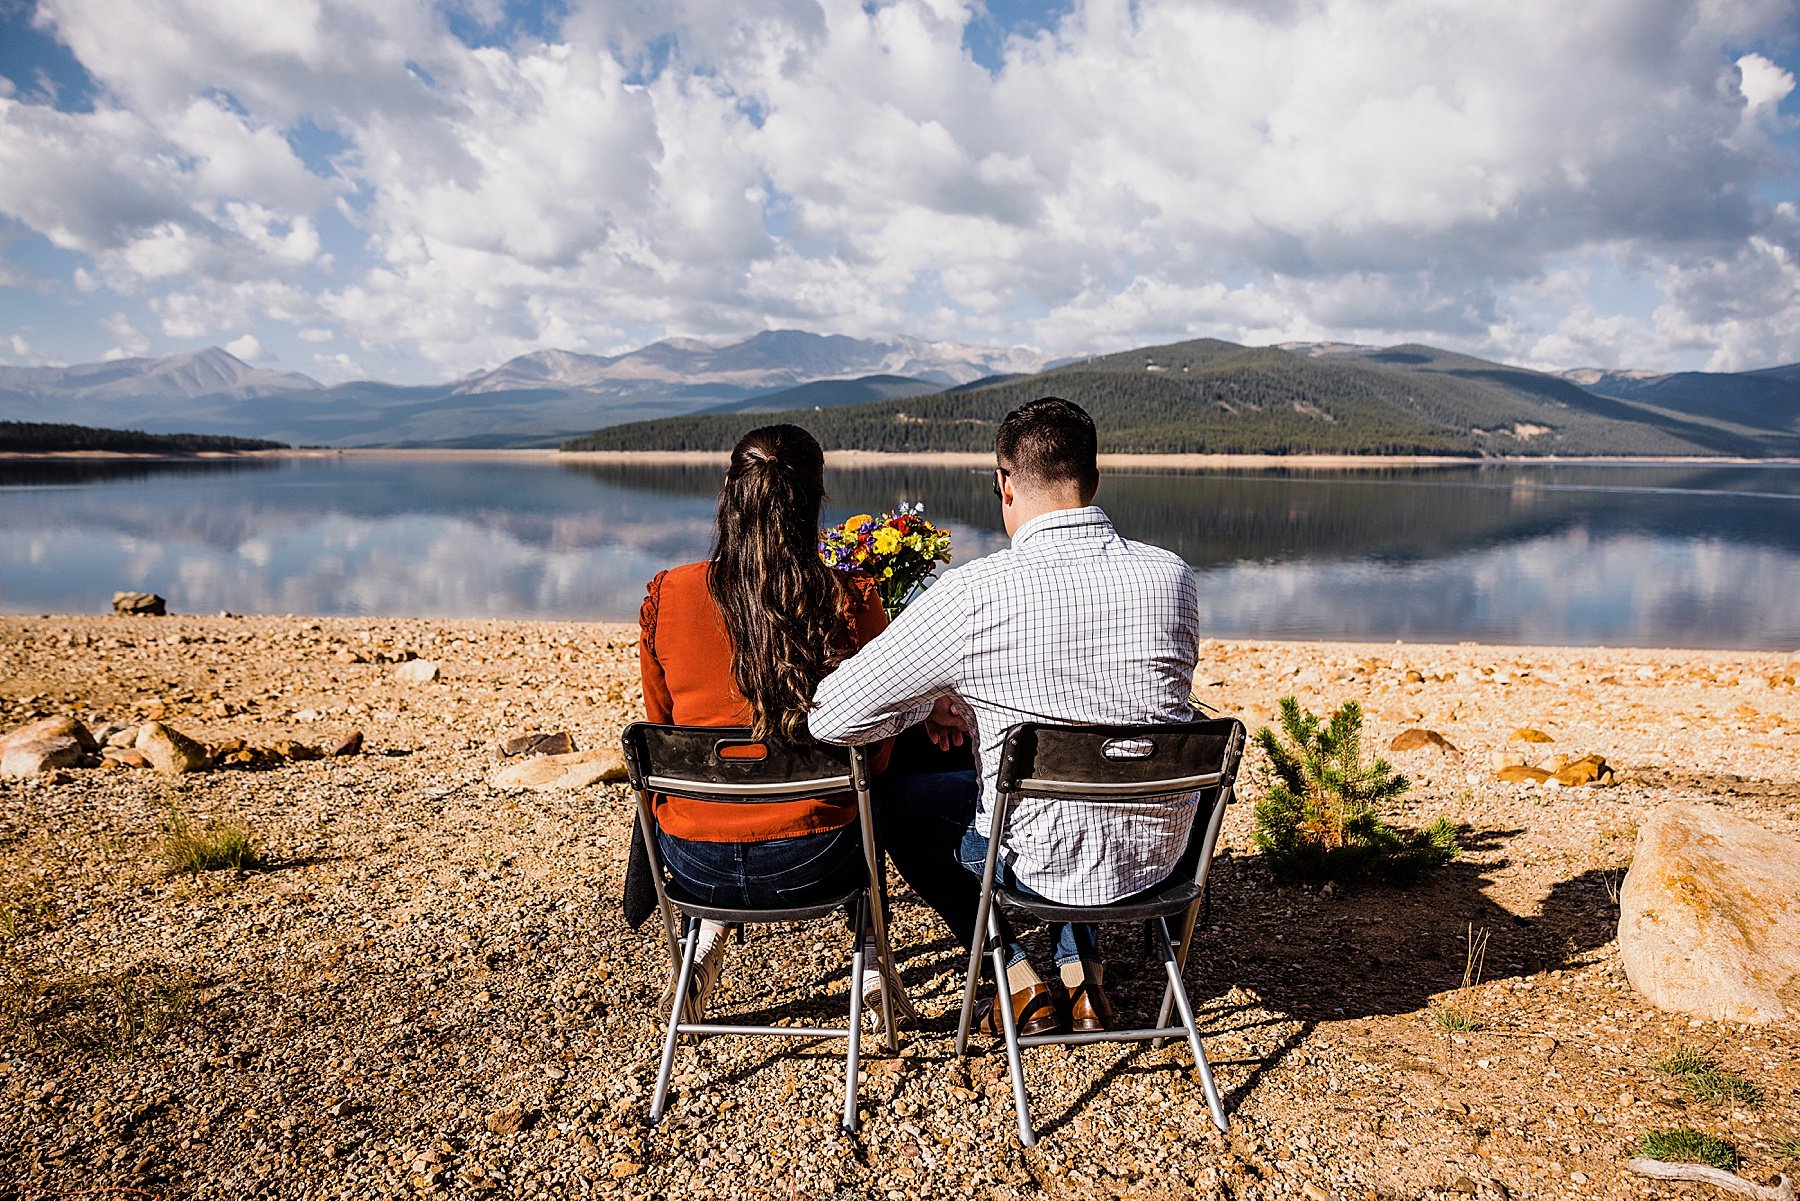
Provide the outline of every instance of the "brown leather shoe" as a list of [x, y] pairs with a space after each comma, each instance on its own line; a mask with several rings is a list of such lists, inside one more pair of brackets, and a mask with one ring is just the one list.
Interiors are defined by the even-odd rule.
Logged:
[[1098, 982], [1090, 976], [1070, 992], [1071, 1029], [1078, 1033], [1103, 1032], [1113, 1029], [1114, 1015], [1111, 1005]]
[[[1022, 1037], [1053, 1032], [1062, 1028], [1054, 991], [1046, 983], [1038, 983], [1011, 994], [1010, 1001], [1017, 1031]], [[976, 1016], [976, 1029], [983, 1033], [997, 1035], [1003, 1033], [993, 998], [985, 1003], [985, 1010]]]

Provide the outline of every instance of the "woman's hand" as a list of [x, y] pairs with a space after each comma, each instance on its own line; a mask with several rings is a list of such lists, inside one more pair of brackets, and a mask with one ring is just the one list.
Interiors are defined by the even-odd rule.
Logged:
[[949, 697], [938, 697], [924, 722], [927, 738], [941, 751], [948, 751], [954, 747], [963, 745], [971, 728], [963, 717], [955, 711]]

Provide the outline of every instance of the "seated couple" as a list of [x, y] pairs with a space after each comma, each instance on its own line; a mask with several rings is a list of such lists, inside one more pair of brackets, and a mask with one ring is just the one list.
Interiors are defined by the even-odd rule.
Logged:
[[[761, 734], [873, 747], [872, 768], [883, 773], [891, 737], [920, 721], [940, 748], [971, 739], [976, 771], [878, 774], [875, 784], [876, 837], [906, 881], [971, 949], [1001, 744], [1009, 727], [1023, 720], [1074, 723], [1186, 722], [1198, 643], [1197, 591], [1190, 568], [1174, 554], [1121, 538], [1093, 500], [1098, 487], [1095, 428], [1087, 413], [1068, 401], [1048, 397], [1008, 413], [997, 434], [994, 487], [1011, 547], [949, 571], [889, 625], [870, 579], [826, 568], [815, 550], [824, 479], [821, 448], [802, 428], [784, 425], [754, 430], [737, 443], [721, 495], [713, 559], [663, 572], [651, 581], [642, 612], [641, 665], [649, 721], [704, 726], [750, 725]], [[747, 807], [656, 797], [654, 809], [663, 861], [684, 887], [718, 904], [799, 904], [855, 887], [863, 870], [854, 803], [827, 800]], [[1190, 798], [1099, 810], [1028, 797], [1015, 808], [999, 861], [1001, 882], [1061, 903], [1099, 905], [1122, 899], [1165, 880], [1185, 849], [1196, 806]], [[1022, 1033], [1110, 1028], [1094, 926], [1053, 926], [1057, 980], [1046, 983], [1005, 925], [1010, 1003]], [[709, 925], [684, 1018], [697, 1021], [719, 972], [726, 931]], [[914, 1016], [897, 985], [871, 968], [865, 989], [892, 988], [897, 1013]], [[981, 1028], [1000, 1029], [991, 1006]]]

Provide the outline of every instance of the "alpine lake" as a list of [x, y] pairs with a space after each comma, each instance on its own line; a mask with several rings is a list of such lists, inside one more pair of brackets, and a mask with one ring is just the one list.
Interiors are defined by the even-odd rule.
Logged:
[[[1261, 470], [1108, 470], [1099, 499], [1123, 535], [1176, 550], [1197, 572], [1203, 629], [1209, 637], [1792, 650], [1800, 646], [1800, 466], [1789, 463], [1472, 462], [1467, 464]], [[654, 572], [708, 555], [720, 466], [560, 459], [540, 454], [382, 456], [329, 454], [190, 460], [0, 460], [0, 611], [18, 614], [106, 612], [114, 590], [159, 592], [175, 612], [632, 621]], [[928, 518], [949, 527], [959, 564], [1006, 545], [989, 471], [906, 464], [829, 471], [826, 521], [922, 501]]]

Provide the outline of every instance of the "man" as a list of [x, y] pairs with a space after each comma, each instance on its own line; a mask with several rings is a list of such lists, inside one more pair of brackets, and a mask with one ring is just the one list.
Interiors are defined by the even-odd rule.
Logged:
[[[995, 488], [1011, 547], [946, 573], [881, 634], [820, 684], [808, 725], [813, 736], [827, 742], [863, 745], [923, 720], [939, 745], [972, 733], [977, 771], [883, 778], [883, 837], [898, 869], [971, 948], [1001, 745], [1009, 727], [1024, 720], [1078, 723], [1191, 721], [1190, 690], [1198, 649], [1198, 595], [1191, 569], [1170, 552], [1122, 539], [1093, 500], [1099, 484], [1094, 423], [1079, 406], [1051, 396], [1010, 412], [997, 431]], [[1003, 881], [1064, 904], [1107, 904], [1165, 880], [1185, 848], [1196, 806], [1188, 799], [1098, 808], [1025, 797], [1014, 809], [998, 866]], [[1094, 926], [1056, 927], [1055, 963], [1069, 999], [1067, 1013], [1006, 930], [1009, 1000], [1022, 1033], [1111, 1028]], [[997, 1033], [999, 1020], [991, 1007], [981, 1026]]]

